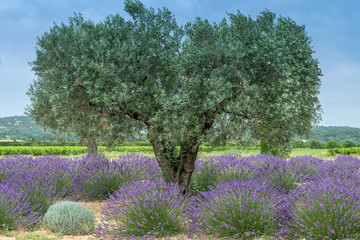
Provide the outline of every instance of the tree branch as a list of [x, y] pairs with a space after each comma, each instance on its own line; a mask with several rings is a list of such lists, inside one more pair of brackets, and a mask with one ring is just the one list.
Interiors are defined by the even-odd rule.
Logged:
[[[210, 129], [212, 126], [215, 120], [217, 114], [221, 113], [226, 111], [223, 109], [229, 101], [230, 101], [234, 98], [241, 93], [241, 90], [240, 90], [236, 92], [229, 97], [224, 99], [215, 106], [215, 110], [213, 114], [211, 116], [208, 121], [206, 121], [201, 131], [201, 134], [204, 134], [206, 130]], [[245, 115], [242, 117], [247, 117], [248, 119], [247, 115], [243, 114]]]
[[229, 114], [238, 116], [242, 117], [246, 119], [250, 119], [250, 117], [246, 114], [242, 113], [238, 113], [233, 111], [224, 110], [223, 112]]

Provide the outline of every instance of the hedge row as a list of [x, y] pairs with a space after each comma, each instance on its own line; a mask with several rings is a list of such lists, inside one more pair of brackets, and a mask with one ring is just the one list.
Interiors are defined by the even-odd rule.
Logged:
[[345, 155], [356, 154], [360, 154], [360, 147], [355, 147], [351, 148], [338, 148], [328, 149], [328, 155], [332, 156], [339, 155]]

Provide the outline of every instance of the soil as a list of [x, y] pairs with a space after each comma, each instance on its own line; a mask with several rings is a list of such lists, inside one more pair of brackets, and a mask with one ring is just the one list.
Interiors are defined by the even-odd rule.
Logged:
[[[53, 232], [49, 229], [44, 227], [31, 232], [22, 230], [11, 231], [5, 235], [0, 233], [0, 240], [37, 240], [85, 240], [96, 239], [96, 237], [92, 235], [83, 235], [79, 236], [65, 235], [60, 237]], [[100, 220], [103, 215], [101, 213], [101, 208], [107, 204], [103, 201], [101, 202], [95, 201], [97, 202], [79, 202], [80, 204], [93, 210], [95, 215], [96, 221], [96, 226], [100, 225]]]

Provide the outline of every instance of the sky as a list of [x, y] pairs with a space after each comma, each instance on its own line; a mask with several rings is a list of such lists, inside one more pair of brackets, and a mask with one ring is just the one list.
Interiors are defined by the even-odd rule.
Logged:
[[[262, 11], [266, 9], [284, 17], [290, 17], [299, 25], [305, 25], [308, 35], [312, 40], [311, 46], [315, 52], [314, 57], [318, 59], [323, 76], [321, 78], [322, 84], [319, 97], [323, 112], [321, 126], [347, 126], [360, 128], [360, 1], [355, 0], [233, 0], [142, 0], [147, 7], [159, 8], [166, 7], [174, 14], [179, 24], [183, 25], [197, 17], [214, 22], [219, 22], [230, 13], [235, 13], [239, 11], [254, 18]], [[31, 103], [26, 93], [35, 77], [28, 63], [35, 60], [35, 51], [37, 39], [50, 29], [55, 23], [68, 22], [68, 18], [79, 12], [87, 19], [97, 22], [104, 20], [108, 15], [118, 13], [126, 19], [130, 17], [123, 11], [124, 5], [122, 0], [0, 0], [0, 117], [24, 115], [24, 108]]]

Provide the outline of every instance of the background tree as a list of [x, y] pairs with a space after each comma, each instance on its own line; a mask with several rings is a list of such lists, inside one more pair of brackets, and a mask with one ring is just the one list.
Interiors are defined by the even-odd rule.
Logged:
[[347, 148], [356, 147], [356, 143], [350, 140], [347, 140], [342, 144], [344, 148]]
[[309, 148], [314, 149], [324, 149], [326, 148], [326, 144], [323, 142], [322, 142], [315, 140], [310, 140], [308, 144], [309, 144]]
[[[72, 86], [84, 90], [91, 106], [95, 106], [95, 112], [103, 114], [111, 124], [120, 122], [124, 129], [133, 129], [134, 122], [145, 124], [148, 130], [148, 139], [152, 143], [157, 160], [166, 177], [188, 190], [199, 147], [205, 140], [215, 144], [223, 144], [234, 138], [249, 141], [262, 139], [266, 144], [269, 151], [275, 151], [283, 157], [290, 151], [292, 138], [297, 134], [301, 136], [308, 133], [313, 123], [318, 122], [320, 109], [318, 97], [321, 75], [317, 60], [312, 57], [313, 52], [304, 26], [298, 26], [290, 19], [281, 17], [276, 19], [275, 14], [268, 11], [264, 12], [254, 20], [239, 13], [230, 14], [228, 19], [216, 24], [199, 18], [183, 27], [178, 25], [170, 11], [164, 8], [157, 11], [145, 8], [140, 1], [126, 0], [125, 9], [133, 19], [126, 22], [120, 15], [109, 16], [104, 22], [95, 24], [87, 22], [79, 25], [81, 34], [77, 38], [89, 41], [88, 48], [83, 48], [72, 55], [71, 66], [75, 68], [63, 68], [59, 71], [48, 71], [48, 75], [70, 76], [74, 71], [78, 74]], [[94, 25], [98, 37], [94, 37], [86, 24]], [[44, 54], [50, 49], [42, 45]], [[41, 67], [42, 61], [34, 61]]]
[[309, 147], [307, 142], [306, 142], [302, 140], [297, 140], [293, 142], [292, 145], [293, 148], [305, 148]]
[[341, 146], [341, 144], [335, 140], [331, 140], [326, 143], [326, 148], [329, 149], [336, 148], [340, 148]]

